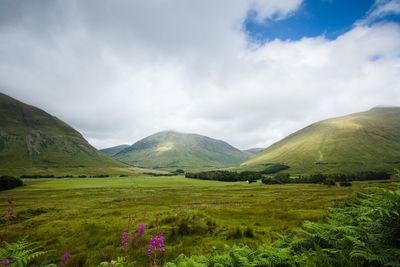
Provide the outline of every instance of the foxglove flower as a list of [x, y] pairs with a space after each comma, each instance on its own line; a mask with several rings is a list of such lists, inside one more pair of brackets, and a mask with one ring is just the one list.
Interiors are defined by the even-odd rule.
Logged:
[[142, 236], [143, 236], [143, 235], [145, 231], [145, 224], [141, 223], [140, 223], [137, 229], [136, 234], [136, 238], [138, 238]]
[[146, 256], [150, 256], [153, 252], [157, 252], [158, 250], [162, 253], [166, 251], [165, 249], [164, 242], [164, 238], [163, 234], [158, 234], [160, 235], [153, 236], [150, 241], [147, 252], [146, 251]]
[[131, 234], [127, 231], [123, 231], [121, 235], [120, 246], [122, 247], [126, 247], [130, 242], [131, 238]]
[[7, 259], [1, 259], [0, 262], [1, 265], [4, 266], [9, 266], [10, 265], [10, 261]]
[[65, 251], [61, 260], [61, 265], [64, 266], [67, 264], [71, 256], [71, 255], [67, 250], [66, 253]]
[[7, 219], [11, 219], [13, 216], [14, 215], [13, 210], [13, 206], [14, 200], [11, 194], [10, 193], [7, 197], [7, 207], [5, 212], [5, 216]]

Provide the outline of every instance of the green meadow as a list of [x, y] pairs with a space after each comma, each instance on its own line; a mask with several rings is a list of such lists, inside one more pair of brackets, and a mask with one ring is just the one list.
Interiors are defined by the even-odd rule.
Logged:
[[99, 262], [114, 259], [121, 255], [119, 244], [121, 232], [125, 230], [131, 217], [130, 230], [134, 231], [139, 223], [143, 222], [147, 225], [144, 238], [138, 241], [137, 247], [129, 250], [128, 257], [139, 266], [143, 266], [147, 260], [145, 254], [150, 235], [159, 227], [164, 232], [167, 252], [163, 256], [165, 261], [172, 260], [182, 253], [189, 255], [198, 255], [210, 252], [214, 248], [223, 248], [224, 244], [244, 244], [254, 247], [270, 243], [291, 230], [302, 225], [303, 221], [323, 221], [329, 208], [340, 205], [367, 187], [397, 188], [400, 182], [383, 183], [375, 182], [354, 182], [352, 187], [325, 186], [317, 184], [291, 185], [264, 185], [259, 182], [255, 183], [205, 181], [185, 178], [181, 176], [163, 177], [144, 176], [119, 178], [26, 179], [26, 186], [13, 190], [0, 192], [0, 209], [5, 211], [7, 195], [12, 194], [14, 201], [14, 217], [11, 221], [1, 220], [0, 239], [10, 242], [25, 238], [30, 241], [37, 241], [43, 250], [51, 250], [49, 261], [58, 260], [64, 251], [71, 251], [72, 257], [69, 266], [96, 266]]

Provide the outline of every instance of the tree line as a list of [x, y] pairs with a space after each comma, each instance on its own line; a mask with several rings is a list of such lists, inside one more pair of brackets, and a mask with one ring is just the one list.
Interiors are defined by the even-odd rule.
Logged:
[[302, 183], [308, 183], [333, 185], [337, 182], [341, 183], [341, 185], [346, 186], [350, 185], [349, 182], [354, 181], [377, 180], [386, 180], [390, 179], [391, 174], [387, 172], [379, 171], [366, 171], [364, 172], [347, 173], [333, 174], [312, 174], [308, 176], [300, 176], [293, 178], [290, 177], [290, 174], [286, 173], [280, 173], [274, 176], [264, 177], [262, 179], [262, 183], [267, 184], [279, 184]]
[[215, 170], [217, 171], [207, 171], [199, 172], [195, 173], [191, 172], [186, 173], [185, 176], [187, 178], [191, 178], [205, 180], [227, 181], [231, 182], [242, 181], [255, 182], [258, 180], [263, 178], [263, 174], [259, 172], [249, 171], [238, 172], [230, 171]]

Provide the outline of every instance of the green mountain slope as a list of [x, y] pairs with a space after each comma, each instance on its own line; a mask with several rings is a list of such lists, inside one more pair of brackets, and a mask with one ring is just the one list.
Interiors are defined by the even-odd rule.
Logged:
[[243, 150], [242, 151], [247, 153], [251, 155], [252, 156], [254, 156], [260, 153], [263, 149], [264, 148], [249, 148], [251, 149]]
[[120, 152], [124, 149], [129, 147], [129, 145], [123, 144], [124, 145], [120, 145], [108, 148], [102, 149], [99, 150], [109, 156], [113, 156]]
[[14, 174], [30, 172], [36, 173], [43, 171], [50, 170], [56, 173], [62, 168], [78, 169], [87, 168], [97, 169], [126, 167], [125, 165], [113, 159], [108, 157], [94, 148], [83, 138], [81, 134], [62, 121], [40, 109], [20, 102], [6, 95], [0, 93], [0, 174], [4, 174], [9, 173]]
[[187, 134], [170, 131], [165, 131], [147, 137], [139, 141], [115, 155], [114, 158], [127, 163], [142, 167], [160, 169], [173, 170], [180, 168], [187, 170], [197, 170], [215, 168], [219, 168], [237, 165], [243, 162], [249, 158], [248, 154], [237, 149], [225, 142], [196, 134]]
[[262, 170], [270, 163], [283, 163], [290, 166], [289, 173], [294, 174], [303, 174], [319, 172], [351, 172], [367, 170], [392, 170], [400, 165], [400, 108], [395, 106], [390, 108], [374, 108], [368, 111], [352, 114], [347, 116], [329, 119], [315, 123], [290, 135], [282, 140], [272, 145], [253, 158], [242, 164], [240, 169]]

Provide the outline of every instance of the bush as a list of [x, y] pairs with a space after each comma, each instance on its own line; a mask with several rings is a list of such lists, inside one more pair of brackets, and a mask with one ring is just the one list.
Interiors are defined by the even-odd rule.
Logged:
[[339, 183], [341, 187], [348, 187], [352, 186], [352, 183], [348, 181], [344, 181]]
[[282, 164], [270, 164], [267, 168], [260, 172], [263, 174], [273, 174], [290, 168], [289, 166]]
[[331, 178], [328, 178], [326, 179], [322, 182], [323, 184], [328, 186], [332, 186], [336, 185], [336, 184], [335, 180]]
[[241, 229], [238, 227], [236, 227], [228, 231], [227, 235], [227, 239], [239, 239], [243, 237], [243, 233]]
[[21, 179], [10, 176], [0, 176], [0, 191], [2, 191], [12, 189], [18, 187], [23, 186], [23, 182]]
[[248, 238], [254, 238], [254, 233], [251, 227], [245, 227], [247, 228], [243, 231], [243, 235]]
[[183, 174], [186, 172], [182, 169], [177, 169], [176, 168], [175, 173], [179, 174]]

